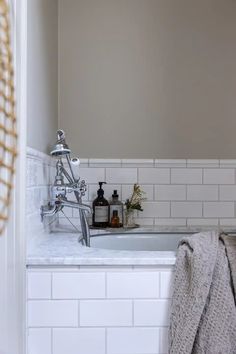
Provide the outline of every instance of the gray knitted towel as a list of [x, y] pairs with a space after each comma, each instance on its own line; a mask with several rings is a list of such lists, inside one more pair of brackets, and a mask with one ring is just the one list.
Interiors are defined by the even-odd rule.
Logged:
[[206, 232], [183, 238], [179, 246], [176, 264], [174, 285], [170, 320], [169, 339], [169, 354], [236, 354], [236, 307], [235, 303], [236, 277], [236, 237], [231, 237], [224, 235], [219, 236], [218, 232]]

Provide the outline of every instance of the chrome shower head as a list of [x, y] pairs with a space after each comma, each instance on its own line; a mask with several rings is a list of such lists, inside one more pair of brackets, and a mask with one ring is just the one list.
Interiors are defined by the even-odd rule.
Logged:
[[68, 146], [65, 140], [65, 134], [63, 130], [58, 130], [57, 133], [57, 141], [54, 145], [51, 152], [49, 153], [53, 156], [57, 157], [61, 157], [61, 156], [70, 154], [71, 151]]

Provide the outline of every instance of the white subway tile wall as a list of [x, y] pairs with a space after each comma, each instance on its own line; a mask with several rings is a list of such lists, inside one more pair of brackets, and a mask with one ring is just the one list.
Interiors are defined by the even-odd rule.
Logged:
[[167, 298], [171, 298], [172, 294], [173, 275], [173, 272], [169, 270], [170, 271], [166, 270], [168, 271], [164, 271], [160, 272], [160, 298], [164, 299]]
[[159, 333], [159, 344], [160, 354], [167, 354], [168, 352], [167, 347], [168, 349], [168, 328], [160, 328]]
[[98, 181], [105, 181], [105, 172], [104, 168], [92, 168], [94, 167], [86, 168], [82, 168], [84, 167], [80, 168], [80, 173], [81, 179], [83, 179], [88, 183], [95, 183]]
[[52, 336], [51, 334], [52, 332], [50, 328], [32, 328], [28, 330], [28, 353], [35, 354], [52, 354], [51, 350], [52, 346]]
[[219, 168], [213, 168], [211, 169], [204, 169], [203, 174], [203, 178], [204, 184], [218, 184], [216, 185], [225, 184], [235, 184], [235, 171], [234, 169], [226, 168], [217, 169]]
[[107, 331], [107, 353], [112, 354], [155, 354], [159, 353], [159, 332], [157, 328], [149, 328], [127, 328], [126, 329], [120, 328], [111, 329], [110, 327]]
[[78, 302], [73, 300], [28, 300], [28, 323], [29, 327], [78, 327]]
[[151, 217], [155, 218], [156, 216], [163, 217], [170, 217], [170, 203], [168, 202], [148, 202], [144, 201], [142, 204], [143, 210], [142, 212], [139, 212], [139, 216], [142, 217]]
[[171, 170], [171, 184], [196, 184], [202, 184], [202, 169], [196, 168], [174, 168], [172, 169]]
[[40, 213], [40, 209], [41, 205], [47, 204], [50, 194], [50, 186], [53, 182], [53, 180], [55, 173], [55, 160], [49, 156], [31, 148], [27, 148], [26, 177], [26, 215], [27, 235], [28, 239], [33, 237], [39, 232], [44, 231], [45, 225], [41, 221]]
[[186, 186], [182, 185], [155, 185], [155, 200], [164, 201], [172, 201], [170, 200], [177, 201], [182, 201], [186, 200]]
[[[53, 351], [49, 354], [106, 354], [105, 342], [106, 334], [106, 330], [97, 328], [81, 328], [71, 329], [62, 328], [58, 329], [53, 329], [52, 336], [53, 337], [52, 342]], [[44, 354], [42, 351], [38, 354]]]
[[188, 185], [187, 188], [187, 200], [192, 201], [217, 201], [218, 199], [218, 186], [214, 185]]
[[[167, 337], [167, 330], [169, 323], [169, 316], [171, 292], [171, 287], [174, 272], [172, 266], [121, 266], [117, 267], [113, 266], [87, 267], [80, 267], [42, 268], [38, 267], [28, 268], [28, 299], [27, 303], [28, 325], [28, 354], [63, 354], [67, 353], [76, 354], [167, 354], [168, 350]], [[41, 287], [45, 283], [46, 290], [42, 293]], [[99, 284], [99, 290], [95, 289]], [[32, 295], [32, 285], [34, 289]]]
[[137, 168], [106, 168], [105, 172], [106, 180], [107, 183], [115, 184], [132, 183], [137, 183]]
[[138, 181], [141, 184], [169, 184], [170, 182], [170, 169], [162, 168], [149, 168], [145, 167], [147, 168], [139, 168], [138, 171], [139, 176]]
[[202, 203], [200, 202], [172, 202], [171, 205], [171, 216], [176, 217], [182, 217], [180, 218], [187, 217], [201, 217], [202, 215]]
[[[121, 200], [124, 202], [132, 194], [132, 187], [135, 182], [139, 183], [145, 192], [144, 211], [137, 213], [136, 222], [142, 225], [153, 226], [190, 226], [194, 227], [219, 226], [235, 226], [236, 214], [235, 204], [236, 198], [236, 160], [158, 160], [146, 159], [142, 160], [128, 159], [83, 159], [81, 164], [80, 171], [81, 178], [86, 180], [88, 188], [84, 201], [91, 204], [94, 199], [98, 188], [97, 181], [106, 181], [108, 185], [104, 185], [105, 197], [110, 200], [114, 189], [117, 189]], [[29, 148], [27, 162], [27, 189], [26, 193], [28, 226], [30, 235], [34, 234], [33, 230], [40, 230], [43, 226], [40, 220], [40, 206], [48, 201], [50, 192], [50, 186], [53, 182], [55, 171], [55, 160], [46, 155]], [[75, 224], [79, 226], [79, 213], [75, 210], [65, 209], [65, 213]], [[61, 214], [61, 222], [66, 223], [65, 217]]]
[[100, 273], [91, 273], [87, 274], [83, 273], [57, 273], [53, 274], [52, 281], [52, 287], [53, 291], [52, 295], [53, 299], [64, 299], [62, 298], [71, 299], [76, 299], [81, 298], [79, 299], [99, 298], [105, 298], [105, 273]]
[[113, 327], [132, 326], [132, 321], [133, 312], [132, 305], [133, 305], [131, 300], [110, 300], [107, 299], [103, 300], [80, 300], [80, 326], [91, 327]]
[[156, 326], [161, 327], [168, 326], [169, 322], [169, 316], [170, 302], [165, 299], [160, 299], [162, 300], [135, 300], [134, 303], [134, 325], [137, 326]]
[[51, 297], [51, 275], [44, 272], [41, 273], [39, 272], [36, 274], [29, 273], [28, 278], [28, 298], [31, 299], [47, 299]]
[[234, 202], [204, 202], [203, 205], [203, 215], [206, 217], [234, 217], [235, 213], [235, 207]]

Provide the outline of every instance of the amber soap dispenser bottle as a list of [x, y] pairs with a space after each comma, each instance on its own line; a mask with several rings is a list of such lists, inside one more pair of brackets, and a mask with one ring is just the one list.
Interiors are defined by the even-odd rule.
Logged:
[[109, 203], [104, 197], [104, 191], [102, 188], [103, 184], [106, 184], [106, 182], [99, 182], [99, 187], [100, 187], [97, 192], [97, 197], [93, 202], [93, 225], [94, 227], [103, 228], [108, 227], [109, 223]]

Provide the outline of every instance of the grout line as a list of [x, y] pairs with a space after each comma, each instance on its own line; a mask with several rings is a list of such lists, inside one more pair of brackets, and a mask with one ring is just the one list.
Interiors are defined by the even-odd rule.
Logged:
[[[100, 329], [104, 328], [104, 325], [83, 325], [79, 327], [77, 326], [64, 326], [62, 325], [53, 327], [53, 328], [50, 326], [40, 326], [36, 325], [38, 326], [30, 326], [29, 325], [28, 330], [37, 329], [52, 329], [54, 330], [61, 329]], [[147, 325], [141, 324], [133, 326], [131, 325], [120, 325], [113, 324], [115, 325], [107, 325], [108, 330], [110, 327], [111, 329], [118, 328], [122, 329], [126, 328], [128, 329], [138, 327], [146, 327], [150, 328], [163, 327], [168, 327], [164, 325], [156, 325], [156, 326], [152, 324]], [[167, 299], [165, 300], [169, 301], [172, 299]]]
[[170, 168], [169, 171], [169, 184], [172, 185], [172, 174], [173, 176], [172, 168]]
[[53, 298], [53, 274], [51, 271], [50, 275], [51, 285], [51, 290], [50, 288], [51, 292], [50, 290], [51, 294], [51, 301]]
[[134, 321], [134, 301], [136, 300], [132, 299], [132, 327], [134, 327], [135, 326]]
[[[144, 328], [151, 328], [155, 329], [160, 328], [160, 329], [165, 328], [163, 329], [168, 329], [168, 325], [164, 324], [156, 324], [158, 325], [152, 324], [147, 324], [149, 325], [143, 324], [139, 324], [134, 326], [130, 325], [124, 325], [126, 326], [118, 325], [109, 325], [106, 327], [103, 325], [99, 326], [95, 325], [97, 326], [82, 326], [79, 328], [84, 329], [125, 329]], [[53, 330], [62, 329], [80, 329], [77, 327], [73, 327], [69, 326], [65, 327], [66, 326], [49, 327], [45, 326], [46, 327], [38, 326], [36, 327], [29, 327], [29, 329], [49, 329], [53, 331]], [[172, 299], [166, 299], [169, 301]]]
[[158, 348], [158, 353], [162, 354], [161, 350], [162, 344], [161, 346], [162, 340], [162, 333], [160, 329], [161, 328], [157, 328], [158, 332], [159, 335], [157, 336], [158, 340], [157, 346]]
[[107, 281], [107, 273], [109, 272], [105, 272], [105, 296], [106, 300], [108, 297], [107, 284], [108, 286]]
[[[69, 298], [55, 299], [52, 300], [48, 299], [43, 299], [39, 298], [35, 299], [28, 299], [28, 302], [34, 302], [41, 301], [39, 302], [53, 301], [51, 302], [58, 301], [74, 302], [81, 301], [85, 302], [104, 301], [108, 300], [112, 302], [113, 301], [121, 301], [121, 302], [130, 300], [134, 299], [135, 300], [147, 300], [145, 301], [152, 300], [165, 300], [165, 298], [160, 298], [156, 296], [158, 295], [153, 295], [150, 297], [133, 297], [111, 297], [103, 298], [79, 298], [67, 299]], [[173, 266], [167, 267], [163, 266], [163, 268], [159, 269], [158, 272], [166, 272], [173, 271], [174, 264]], [[156, 269], [150, 270], [144, 269], [145, 273], [149, 271], [153, 273], [156, 272]], [[141, 273], [141, 271], [137, 272], [139, 275], [139, 272]], [[144, 266], [140, 266], [141, 268]], [[136, 268], [134, 268], [135, 272]], [[136, 267], [138, 266], [133, 266]]]
[[[54, 348], [53, 343], [53, 328], [51, 328], [51, 354], [53, 354], [54, 350], [54, 349], [53, 346]], [[43, 354], [43, 353], [42, 352], [42, 354]]]
[[81, 319], [80, 321], [81, 317], [81, 308], [80, 304], [81, 306], [81, 302], [82, 301], [78, 300], [78, 327], [80, 327], [81, 323]]
[[108, 338], [107, 331], [107, 327], [105, 327], [105, 354], [108, 354]]

